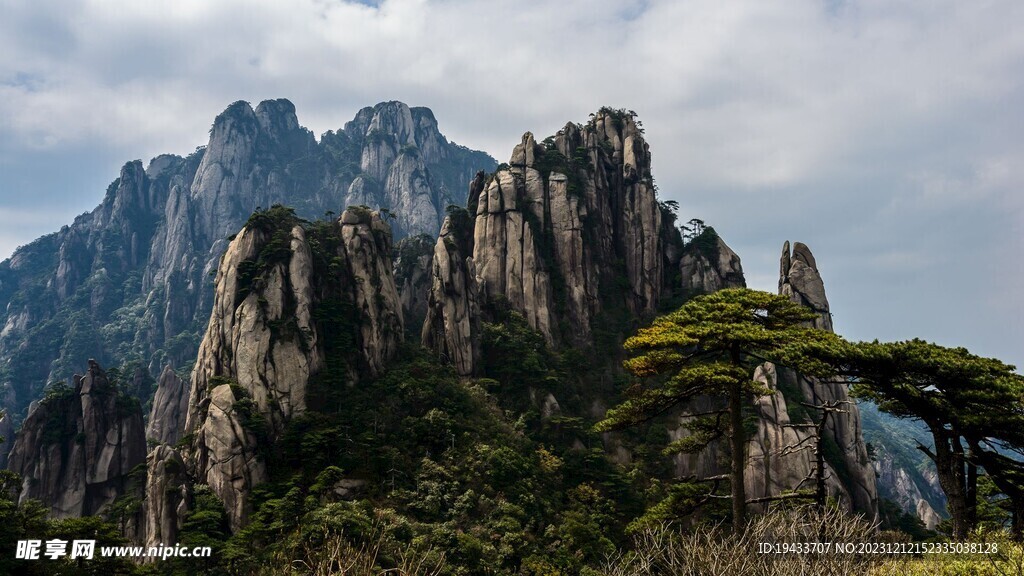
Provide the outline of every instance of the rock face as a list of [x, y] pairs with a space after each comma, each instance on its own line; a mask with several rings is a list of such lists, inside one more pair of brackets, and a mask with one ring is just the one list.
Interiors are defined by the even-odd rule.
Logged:
[[39, 403], [26, 419], [10, 455], [9, 468], [23, 478], [20, 500], [37, 499], [49, 506], [51, 517], [62, 518], [96, 514], [125, 491], [129, 471], [145, 461], [146, 446], [141, 411], [137, 403], [119, 395], [97, 363], [91, 360], [85, 376], [75, 375], [72, 387], [57, 391]]
[[[349, 381], [378, 374], [397, 349], [404, 331], [401, 305], [392, 275], [390, 230], [377, 213], [364, 208], [349, 208], [337, 222], [316, 227], [303, 226], [288, 210], [279, 207], [254, 215], [227, 249], [219, 265], [213, 309], [192, 378], [186, 430], [195, 437], [187, 462], [194, 478], [207, 484], [224, 503], [235, 530], [244, 525], [248, 511], [248, 496], [252, 487], [266, 480], [266, 468], [260, 451], [277, 438], [290, 418], [305, 411], [311, 379], [325, 370], [326, 338], [339, 338], [338, 330], [350, 331], [351, 350], [335, 350], [333, 354], [347, 354]], [[318, 319], [318, 311], [343, 310], [337, 325], [326, 326]]]
[[147, 440], [152, 440], [159, 444], [174, 445], [180, 440], [183, 434], [188, 404], [189, 385], [179, 377], [170, 366], [166, 366], [160, 376], [157, 389], [154, 397], [146, 431]]
[[394, 262], [394, 276], [402, 306], [404, 318], [408, 329], [419, 332], [427, 313], [427, 304], [430, 291], [434, 246], [435, 242], [433, 237], [426, 235], [418, 235], [405, 238], [396, 243]]
[[171, 544], [177, 541], [177, 536], [181, 529], [190, 498], [189, 486], [184, 462], [177, 451], [165, 445], [159, 445], [154, 448], [147, 457], [147, 478], [143, 505], [144, 525], [144, 545], [148, 547]]
[[12, 423], [12, 418], [5, 414], [0, 415], [0, 469], [6, 469], [8, 457], [15, 440], [15, 429]]
[[397, 101], [363, 109], [341, 129], [323, 134], [319, 141], [298, 123], [294, 106], [286, 100], [267, 100], [254, 108], [244, 102], [234, 103], [214, 120], [208, 145], [185, 157], [162, 154], [145, 165], [138, 160], [126, 164], [98, 207], [57, 232], [18, 249], [11, 258], [0, 263], [0, 363], [7, 367], [0, 379], [0, 405], [18, 422], [46, 383], [73, 371], [85, 358], [95, 358], [104, 365], [119, 365], [129, 358], [150, 358], [149, 373], [158, 375], [166, 365], [187, 366], [192, 364], [213, 304], [211, 277], [228, 242], [224, 237], [239, 230], [254, 209], [279, 203], [295, 207], [300, 216], [312, 219], [357, 203], [390, 210], [396, 215], [392, 223], [395, 235], [436, 234], [448, 203], [463, 204], [470, 179], [480, 169], [492, 170], [496, 163], [488, 156], [448, 142], [440, 133], [433, 115], [427, 108], [411, 108]]
[[918, 443], [931, 449], [933, 440], [930, 432], [924, 423], [897, 418], [881, 411], [874, 404], [862, 403], [860, 407], [864, 436], [874, 468], [879, 499], [890, 500], [908, 514], [916, 516], [929, 528], [933, 527], [947, 511], [945, 495], [939, 484], [933, 462], [915, 447]]
[[472, 374], [479, 362], [470, 344], [479, 339], [469, 318], [474, 307], [483, 308], [500, 299], [525, 316], [530, 326], [540, 332], [551, 345], [587, 346], [592, 342], [594, 318], [607, 306], [624, 307], [636, 317], [652, 316], [662, 296], [670, 292], [682, 240], [672, 224], [671, 214], [657, 202], [650, 170], [650, 155], [641, 131], [631, 114], [602, 108], [585, 126], [570, 124], [539, 145], [529, 132], [514, 149], [509, 164], [489, 177], [479, 176], [471, 188], [467, 215], [449, 215], [435, 249], [432, 285], [423, 342], [454, 362], [461, 373]]
[[[471, 221], [467, 213], [458, 213], [446, 218], [434, 249], [431, 274], [432, 281], [428, 298], [426, 317], [422, 331], [422, 343], [428, 348], [435, 351], [442, 359], [451, 363], [461, 375], [473, 374], [480, 355], [480, 311], [477, 299], [477, 285], [472, 254], [472, 236]], [[482, 177], [474, 181], [474, 190], [478, 190], [482, 183]]]
[[[873, 513], [877, 512], [877, 494], [874, 471], [869, 459], [863, 437], [859, 407], [850, 400], [847, 389], [844, 385], [836, 383], [824, 383], [810, 378], [798, 377], [800, 387], [807, 402], [817, 405], [827, 402], [845, 402], [845, 412], [833, 414], [828, 420], [825, 436], [837, 446], [845, 473], [842, 482], [848, 491], [854, 508], [861, 511]], [[832, 321], [822, 279], [811, 251], [802, 243], [795, 243], [791, 252], [788, 240], [784, 245], [780, 263], [779, 293], [810, 308], [819, 314], [812, 324], [819, 329], [832, 331]]]
[[940, 487], [924, 484], [925, 490], [929, 491], [928, 497], [923, 494], [920, 486], [921, 482], [915, 479], [913, 474], [900, 464], [887, 450], [876, 447], [876, 457], [874, 463], [874, 468], [877, 478], [879, 496], [895, 502], [902, 509], [916, 516], [924, 523], [926, 528], [933, 530], [942, 519], [930, 503], [929, 499], [944, 499]]
[[703, 233], [684, 247], [679, 263], [679, 267], [682, 285], [684, 290], [691, 293], [711, 293], [721, 289], [745, 287], [746, 285], [739, 256], [729, 248], [713, 229], [706, 229]]

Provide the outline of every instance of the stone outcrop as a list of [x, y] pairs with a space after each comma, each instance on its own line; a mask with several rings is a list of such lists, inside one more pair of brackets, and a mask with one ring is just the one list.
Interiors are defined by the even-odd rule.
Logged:
[[791, 427], [790, 408], [784, 395], [779, 389], [777, 369], [771, 364], [765, 364], [755, 370], [754, 378], [773, 393], [754, 399], [758, 416], [757, 429], [748, 442], [748, 464], [743, 475], [748, 498], [757, 498], [778, 495], [786, 491], [813, 488], [813, 475], [814, 465], [811, 453], [814, 447], [812, 432], [806, 429]]
[[874, 469], [879, 500], [887, 500], [895, 504], [906, 513], [919, 518], [927, 527], [931, 527], [947, 513], [946, 497], [939, 483], [934, 464], [924, 453], [916, 448], [918, 444], [931, 448], [933, 440], [927, 426], [920, 422], [898, 418], [880, 410], [873, 404], [864, 402], [859, 406], [864, 437]]
[[[426, 316], [422, 331], [422, 343], [428, 348], [435, 351], [442, 359], [452, 364], [460, 374], [466, 375], [475, 373], [480, 355], [480, 309], [477, 300], [477, 288], [475, 270], [472, 255], [472, 236], [471, 221], [467, 213], [458, 213], [446, 218], [434, 249], [431, 274], [432, 281], [428, 299]], [[474, 191], [482, 185], [482, 177], [474, 182]]]
[[141, 411], [137, 402], [120, 395], [95, 360], [90, 362], [85, 376], [75, 375], [72, 387], [55, 390], [35, 407], [25, 420], [10, 455], [9, 469], [20, 475], [23, 481], [20, 500], [38, 499], [48, 506], [52, 517], [61, 518], [97, 514], [126, 490], [129, 472], [145, 461], [146, 446]]
[[814, 327], [831, 332], [833, 330], [832, 319], [822, 279], [817, 269], [815, 259], [809, 248], [802, 243], [796, 241], [791, 250], [789, 241], [784, 243], [780, 264], [779, 293], [790, 298], [794, 302], [804, 305], [819, 315], [813, 322]]
[[147, 440], [161, 444], [174, 445], [180, 440], [184, 432], [185, 421], [188, 405], [189, 387], [187, 382], [179, 377], [170, 366], [166, 366], [160, 375], [149, 418], [146, 431]]
[[[833, 414], [828, 420], [825, 432], [829, 439], [837, 445], [846, 477], [842, 478], [843, 484], [848, 491], [853, 507], [858, 510], [871, 513], [877, 512], [877, 493], [874, 473], [863, 438], [859, 408], [850, 398], [846, 386], [839, 383], [827, 383], [799, 376], [800, 387], [807, 402], [816, 405], [835, 402], [844, 403], [845, 411]], [[788, 240], [784, 245], [780, 263], [779, 292], [797, 303], [803, 304], [819, 314], [812, 324], [816, 328], [832, 332], [832, 319], [822, 280], [813, 255], [807, 246], [798, 242], [793, 245], [792, 252]]]
[[[825, 461], [826, 489], [830, 497], [852, 509], [873, 515], [877, 513], [877, 495], [874, 469], [868, 455], [861, 431], [861, 419], [857, 405], [851, 401], [844, 385], [824, 383], [801, 376], [791, 370], [766, 363], [755, 370], [754, 378], [770, 393], [753, 399], [758, 427], [748, 440], [745, 486], [749, 498], [764, 498], [799, 489], [814, 490], [815, 450], [817, 441], [813, 429], [791, 425], [815, 424], [821, 416], [801, 404], [820, 405], [827, 402], [839, 402], [843, 412], [829, 415], [823, 434], [823, 451], [838, 453]], [[681, 260], [682, 280], [686, 291], [706, 292], [742, 284], [742, 271], [737, 257], [713, 234], [693, 241], [684, 248]], [[812, 254], [805, 245], [797, 243], [791, 254], [787, 241], [781, 260], [780, 293], [819, 313], [812, 323], [815, 328], [832, 331], [832, 323], [823, 283]], [[710, 477], [726, 473], [719, 457], [724, 447], [716, 442], [695, 454], [679, 454], [674, 457], [676, 477]], [[704, 399], [691, 404], [679, 417], [679, 426], [670, 432], [672, 441], [689, 434], [685, 426], [692, 418], [689, 414], [705, 413], [725, 407]], [[708, 248], [717, 245], [716, 258], [708, 257]], [[838, 450], [828, 450], [825, 444], [834, 444]], [[704, 244], [699, 252], [692, 248]]]
[[85, 358], [93, 357], [105, 365], [119, 365], [131, 357], [147, 357], [151, 375], [160, 374], [166, 365], [189, 366], [193, 361], [213, 304], [212, 277], [229, 242], [224, 238], [240, 229], [254, 209], [280, 203], [296, 208], [298, 215], [311, 220], [356, 204], [390, 210], [395, 235], [426, 233], [435, 236], [448, 204], [463, 204], [470, 180], [477, 171], [496, 167], [492, 158], [445, 140], [430, 110], [389, 101], [360, 111], [344, 128], [323, 134], [319, 140], [299, 124], [294, 106], [286, 100], [267, 100], [254, 108], [245, 102], [235, 102], [214, 120], [207, 145], [186, 156], [160, 155], [147, 164], [136, 160], [125, 164], [98, 207], [57, 232], [18, 249], [11, 259], [0, 262], [0, 364], [7, 366], [0, 381], [0, 405], [20, 422], [29, 403], [40, 395], [42, 385], [73, 371]]
[[[884, 446], [875, 446], [876, 451], [873, 466], [877, 479], [879, 496], [892, 501], [905, 511], [917, 516], [929, 530], [934, 530], [942, 518], [928, 500], [944, 500], [944, 495], [937, 483], [929, 485], [924, 478], [916, 479], [910, 470], [900, 464]], [[921, 492], [922, 485], [928, 492], [927, 496]]]
[[713, 229], [708, 228], [683, 248], [679, 264], [680, 275], [683, 290], [688, 293], [711, 293], [721, 289], [746, 287], [746, 285], [739, 256], [729, 247]]
[[928, 530], [935, 530], [940, 522], [942, 521], [942, 517], [934, 510], [928, 502], [922, 499], [923, 500], [918, 500], [915, 509], [916, 514]]
[[[792, 371], [779, 370], [769, 362], [755, 369], [754, 379], [771, 393], [753, 399], [757, 429], [749, 436], [746, 450], [747, 462], [744, 473], [745, 490], [749, 499], [770, 497], [797, 490], [815, 490], [815, 435], [812, 429], [790, 425], [813, 423], [799, 403], [803, 398], [788, 398], [783, 391], [800, 390]], [[678, 478], [705, 478], [728, 474], [726, 462], [722, 457], [725, 446], [722, 442], [714, 441], [695, 454], [678, 454], [674, 456], [675, 474]], [[713, 410], [726, 410], [725, 401], [702, 398], [690, 404], [679, 416], [679, 426], [670, 430], [670, 439], [676, 441], [690, 434], [687, 425], [693, 418], [690, 414], [705, 414]], [[852, 506], [849, 494], [833, 465], [826, 460], [826, 488], [828, 496], [848, 506]], [[753, 505], [762, 510], [764, 505]]]
[[176, 542], [186, 514], [191, 495], [185, 465], [179, 453], [167, 445], [158, 445], [147, 456], [147, 476], [143, 506], [144, 528], [144, 546], [149, 547], [170, 544]]
[[554, 136], [539, 144], [529, 132], [514, 149], [507, 167], [475, 181], [468, 200], [469, 225], [446, 223], [434, 253], [434, 277], [423, 341], [445, 357], [461, 359], [454, 363], [462, 374], [472, 373], [477, 360], [468, 344], [479, 338], [466, 318], [467, 311], [501, 300], [525, 317], [530, 326], [540, 332], [551, 345], [591, 345], [594, 319], [606, 307], [623, 307], [638, 319], [653, 315], [661, 298], [674, 290], [668, 270], [676, 265], [681, 241], [668, 212], [657, 200], [651, 175], [649, 149], [632, 114], [602, 108], [585, 126], [569, 123]]
[[[279, 207], [254, 215], [226, 250], [218, 270], [213, 310], [192, 377], [186, 431], [195, 436], [186, 461], [194, 478], [209, 485], [225, 505], [234, 530], [246, 522], [250, 489], [268, 478], [261, 450], [280, 435], [289, 419], [306, 411], [310, 380], [325, 369], [326, 340], [341, 337], [337, 330], [349, 330], [353, 349], [332, 351], [347, 358], [349, 382], [376, 375], [396, 352], [404, 331], [401, 305], [392, 275], [390, 230], [377, 213], [364, 208], [349, 208], [336, 223], [305, 227], [288, 210]], [[329, 305], [331, 310], [352, 310], [351, 318], [339, 312], [338, 325], [323, 326], [316, 311]]]

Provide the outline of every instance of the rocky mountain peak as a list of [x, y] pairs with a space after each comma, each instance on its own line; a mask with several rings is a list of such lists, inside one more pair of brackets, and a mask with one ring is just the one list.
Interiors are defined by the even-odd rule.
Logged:
[[[806, 401], [816, 405], [826, 402], [839, 402], [847, 405], [846, 412], [835, 414], [829, 418], [825, 432], [838, 447], [847, 475], [843, 484], [854, 507], [859, 510], [873, 512], [877, 510], [877, 493], [875, 473], [868, 456], [862, 433], [859, 407], [850, 399], [846, 385], [839, 383], [828, 383], [790, 373], [786, 376], [799, 382]], [[815, 328], [829, 331], [833, 330], [832, 318], [822, 278], [811, 250], [804, 243], [795, 242], [791, 250], [788, 241], [784, 243], [780, 263], [779, 292], [795, 302], [803, 305], [818, 313], [819, 317], [812, 322]]]
[[[278, 206], [254, 214], [228, 246], [218, 268], [213, 309], [193, 373], [185, 428], [195, 439], [187, 460], [194, 477], [204, 480], [225, 504], [235, 530], [246, 522], [250, 488], [266, 480], [266, 469], [260, 449], [277, 438], [291, 418], [306, 411], [312, 378], [325, 374], [328, 352], [345, 362], [345, 369], [335, 368], [332, 376], [354, 386], [360, 378], [375, 377], [395, 354], [404, 334], [402, 308], [392, 273], [390, 229], [378, 213], [363, 207], [351, 207], [335, 222], [302, 223], [290, 209]], [[340, 340], [349, 344], [339, 350]]]
[[178, 442], [184, 433], [185, 419], [188, 409], [189, 387], [185, 381], [177, 375], [169, 365], [164, 367], [158, 379], [158, 383], [147, 425], [146, 432], [147, 439], [161, 444], [174, 445]]
[[[425, 342], [447, 358], [460, 358], [456, 365], [463, 374], [473, 370], [474, 349], [465, 345], [476, 338], [467, 314], [500, 298], [525, 317], [530, 326], [540, 332], [551, 345], [570, 343], [587, 347], [592, 341], [592, 321], [603, 309], [623, 307], [636, 317], [651, 317], [663, 295], [676, 291], [665, 271], [676, 266], [681, 242], [670, 215], [658, 202], [650, 174], [648, 148], [637, 120], [628, 112], [602, 108], [586, 125], [570, 124], [540, 144], [529, 131], [514, 148], [507, 168], [475, 179], [470, 189], [468, 215], [450, 214], [434, 250], [433, 285], [423, 332]], [[454, 222], [455, 218], [469, 220], [469, 226]]]
[[795, 242], [791, 252], [788, 240], [783, 247], [783, 251], [780, 261], [780, 269], [779, 290], [780, 294], [788, 296], [794, 301], [808, 307], [819, 314], [819, 318], [813, 322], [815, 327], [829, 331], [833, 329], [830, 310], [822, 278], [817, 268], [815, 259], [809, 248], [804, 243]]
[[109, 190], [105, 203], [110, 202], [110, 211], [106, 221], [124, 222], [143, 215], [149, 215], [155, 204], [147, 193], [149, 188], [149, 180], [140, 160], [136, 160], [125, 164], [122, 168], [119, 177], [116, 181], [116, 186]]
[[713, 229], [708, 228], [685, 245], [679, 263], [679, 267], [683, 288], [686, 292], [695, 294], [704, 293], [711, 293], [720, 289], [742, 287], [746, 286], [740, 258]]
[[265, 140], [260, 143], [260, 148], [273, 150], [275, 155], [284, 157], [289, 159], [301, 157], [312, 152], [316, 145], [312, 132], [300, 126], [297, 119], [295, 106], [288, 99], [265, 100], [255, 108], [255, 115], [261, 129], [261, 137]]
[[272, 137], [285, 135], [300, 129], [294, 104], [287, 99], [263, 100], [256, 108], [254, 113], [262, 129]]

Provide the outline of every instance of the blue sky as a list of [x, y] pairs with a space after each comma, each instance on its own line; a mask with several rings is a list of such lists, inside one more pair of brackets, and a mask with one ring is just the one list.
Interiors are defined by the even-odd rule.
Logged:
[[816, 254], [841, 334], [857, 339], [921, 337], [1024, 365], [1024, 192], [1024, 33], [1024, 4], [1014, 1], [690, 1], [541, 1], [389, 0], [359, 3], [322, 0], [273, 1], [81, 2], [8, 0], [0, 5], [0, 257], [94, 207], [124, 161], [170, 152], [184, 154], [203, 144], [213, 117], [233, 101], [285, 97], [296, 103], [300, 122], [318, 133], [339, 127], [361, 107], [392, 98], [433, 109], [447, 137], [505, 160], [524, 130], [545, 136], [605, 105], [637, 110], [646, 128], [662, 197], [679, 201], [683, 218], [700, 217], [714, 226], [741, 256], [751, 286], [775, 290], [778, 254], [784, 239], [804, 241]]

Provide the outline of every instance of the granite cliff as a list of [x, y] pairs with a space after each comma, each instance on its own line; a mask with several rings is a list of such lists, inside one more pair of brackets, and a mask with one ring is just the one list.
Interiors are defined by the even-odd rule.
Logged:
[[[83, 423], [99, 419], [120, 436], [104, 449], [56, 444], [83, 461], [100, 458], [103, 472], [79, 478], [56, 456], [39, 423], [53, 419], [54, 401], [44, 401], [30, 416], [11, 456], [11, 466], [37, 487], [25, 496], [42, 498], [60, 515], [95, 514], [124, 491], [126, 472], [146, 462], [140, 516], [130, 529], [133, 540], [152, 544], [175, 542], [198, 490], [209, 490], [222, 504], [235, 534], [250, 520], [254, 488], [266, 482], [290, 425], [324, 407], [325, 387], [342, 404], [387, 374], [408, 331], [416, 333], [439, 367], [498, 418], [520, 413], [525, 434], [559, 442], [560, 458], [570, 461], [585, 453], [605, 469], [639, 467], [652, 445], [680, 438], [700, 403], [669, 415], [664, 427], [647, 438], [587, 431], [629, 384], [620, 369], [622, 339], [637, 327], [695, 295], [745, 285], [740, 259], [711, 227], [685, 239], [676, 227], [674, 203], [658, 201], [643, 129], [632, 113], [606, 108], [540, 142], [526, 132], [506, 163], [491, 172], [465, 169], [478, 155], [445, 142], [431, 113], [392, 102], [363, 110], [343, 129], [316, 139], [299, 125], [288, 102], [272, 100], [255, 108], [236, 102], [215, 121], [208, 147], [187, 158], [157, 157], [144, 171], [140, 162], [128, 165], [100, 208], [59, 233], [39, 240], [0, 265], [0, 294], [9, 299], [0, 346], [10, 366], [31, 367], [35, 372], [4, 371], [4, 402], [17, 408], [64, 360], [99, 346], [112, 358], [144, 357], [160, 375], [144, 436], [156, 444], [146, 459], [140, 411], [110, 425], [105, 403], [79, 409]], [[811, 451], [786, 451], [785, 446], [807, 445], [809, 431], [789, 426], [812, 418], [800, 403], [847, 402], [846, 389], [766, 364], [754, 374], [773, 393], [750, 400], [758, 421], [748, 443], [747, 491], [754, 498], [796, 489], [812, 471]], [[844, 404], [825, 429], [830, 494], [857, 511], [876, 511], [875, 469], [868, 457], [856, 405]], [[818, 264], [806, 246], [786, 244], [781, 261], [779, 291], [818, 313], [814, 327], [833, 329]], [[528, 385], [498, 374], [495, 351], [495, 335], [516, 337], [541, 368]], [[441, 438], [416, 458], [417, 467], [468, 440], [454, 436], [441, 408], [408, 419]], [[677, 457], [666, 476], [708, 476], [720, 472], [721, 448], [714, 446], [698, 454]], [[103, 373], [91, 365], [88, 377], [75, 380], [77, 395], [60, 396], [62, 414], [89, 400]], [[334, 478], [329, 488], [349, 494], [364, 478]], [[336, 219], [306, 221], [344, 203], [352, 204]], [[65, 339], [46, 356], [47, 339], [63, 330]], [[26, 296], [34, 286], [47, 296], [36, 302]], [[64, 495], [56, 482], [84, 487]], [[169, 366], [194, 366], [187, 378]], [[81, 424], [87, 446], [93, 425]]]
[[[826, 440], [838, 449], [839, 457], [832, 465], [837, 469], [837, 474], [857, 510], [877, 511], [877, 494], [874, 470], [869, 460], [863, 437], [859, 407], [849, 397], [847, 386], [841, 383], [823, 382], [795, 375], [788, 375], [798, 382], [804, 398], [811, 404], [836, 403], [846, 407], [828, 418], [825, 433]], [[818, 317], [812, 322], [814, 327], [822, 330], [833, 331], [832, 318], [824, 288], [824, 284], [813, 255], [807, 246], [798, 242], [794, 244], [791, 252], [788, 240], [783, 247], [780, 263], [779, 293], [786, 296], [818, 313]]]
[[525, 317], [530, 327], [540, 332], [551, 346], [591, 346], [595, 319], [605, 308], [623, 308], [638, 319], [652, 317], [661, 301], [679, 287], [679, 257], [683, 245], [679, 234], [672, 224], [675, 216], [657, 201], [651, 174], [649, 149], [634, 115], [603, 108], [585, 125], [569, 123], [554, 136], [539, 143], [527, 132], [513, 151], [509, 163], [490, 176], [480, 174], [471, 185], [467, 210], [448, 214], [435, 248], [423, 343], [453, 361], [460, 373], [471, 374], [479, 369], [475, 312], [500, 298]]
[[35, 407], [26, 419], [10, 453], [8, 468], [22, 478], [21, 500], [38, 499], [48, 506], [51, 516], [56, 518], [77, 517], [100, 513], [127, 489], [130, 472], [145, 461], [146, 447], [141, 409], [135, 400], [120, 393], [97, 363], [90, 361], [86, 375], [75, 375], [71, 386], [55, 386]]
[[233, 240], [220, 261], [213, 309], [192, 376], [185, 430], [190, 439], [183, 458], [194, 479], [208, 485], [224, 503], [234, 530], [245, 524], [252, 488], [268, 479], [264, 451], [279, 438], [289, 420], [307, 410], [313, 379], [331, 370], [350, 384], [378, 375], [396, 352], [404, 333], [402, 308], [391, 272], [391, 232], [378, 213], [363, 207], [347, 209], [337, 221], [304, 224], [283, 206], [255, 214]]

